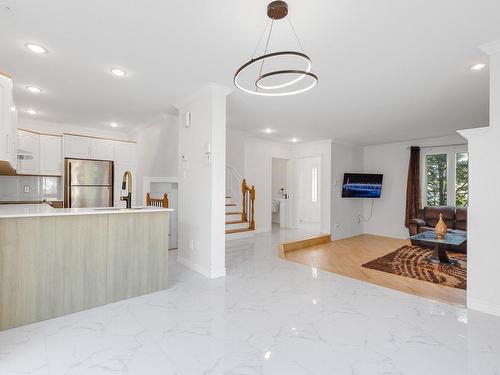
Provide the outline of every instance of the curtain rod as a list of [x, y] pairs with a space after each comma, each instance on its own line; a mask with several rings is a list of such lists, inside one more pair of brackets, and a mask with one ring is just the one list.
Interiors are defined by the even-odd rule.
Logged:
[[[461, 146], [465, 146], [469, 144], [466, 143], [461, 143], [457, 144], [449, 144], [443, 145], [425, 146], [412, 146], [415, 147], [420, 147], [420, 149], [436, 148], [445, 147]], [[406, 147], [407, 150], [411, 149], [411, 147]]]

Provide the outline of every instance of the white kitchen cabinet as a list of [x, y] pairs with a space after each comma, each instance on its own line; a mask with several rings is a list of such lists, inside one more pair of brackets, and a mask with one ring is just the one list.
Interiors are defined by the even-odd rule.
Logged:
[[15, 170], [17, 166], [17, 139], [16, 135], [17, 117], [12, 91], [13, 86], [12, 79], [9, 77], [0, 73], [0, 162], [7, 162], [10, 167]]
[[115, 141], [102, 139], [94, 139], [90, 138], [90, 158], [97, 160], [110, 160], [110, 161], [114, 160], [114, 145]]
[[98, 160], [114, 160], [114, 147], [115, 141], [82, 136], [66, 135], [65, 133], [64, 138], [64, 157], [69, 158], [89, 159]]
[[66, 134], [63, 136], [64, 150], [64, 156], [67, 158], [72, 158], [89, 159], [91, 154], [91, 138], [79, 136], [67, 135]]
[[42, 134], [40, 136], [40, 175], [49, 175], [58, 176], [62, 175], [62, 138], [59, 136], [46, 135]]
[[25, 158], [19, 159], [17, 169], [17, 174], [32, 175], [38, 175], [40, 172], [40, 138], [39, 134], [31, 132], [19, 130], [17, 134], [18, 142], [18, 152], [24, 156]]

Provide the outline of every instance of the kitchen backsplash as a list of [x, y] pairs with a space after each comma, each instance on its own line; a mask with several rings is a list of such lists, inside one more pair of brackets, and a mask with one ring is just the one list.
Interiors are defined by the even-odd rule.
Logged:
[[61, 177], [39, 176], [0, 176], [0, 202], [11, 201], [37, 201], [45, 199], [50, 200], [62, 200], [63, 196]]

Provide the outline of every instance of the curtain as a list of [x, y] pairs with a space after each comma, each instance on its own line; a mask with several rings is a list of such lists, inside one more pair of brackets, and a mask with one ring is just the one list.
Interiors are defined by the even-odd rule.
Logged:
[[420, 147], [412, 146], [410, 149], [410, 158], [408, 171], [407, 184], [406, 203], [406, 207], [405, 226], [408, 227], [411, 219], [417, 218], [418, 213], [421, 208], [421, 197], [420, 174]]

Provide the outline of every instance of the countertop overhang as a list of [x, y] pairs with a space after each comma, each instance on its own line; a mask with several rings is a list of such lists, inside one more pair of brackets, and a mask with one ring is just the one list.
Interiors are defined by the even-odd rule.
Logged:
[[44, 203], [45, 204], [28, 204], [6, 205], [0, 205], [0, 219], [11, 218], [34, 217], [59, 216], [90, 215], [122, 214], [141, 213], [147, 213], [170, 212], [175, 210], [168, 208], [163, 208], [147, 206], [141, 206], [133, 207], [130, 209], [116, 207], [96, 208], [54, 208], [49, 205]]

